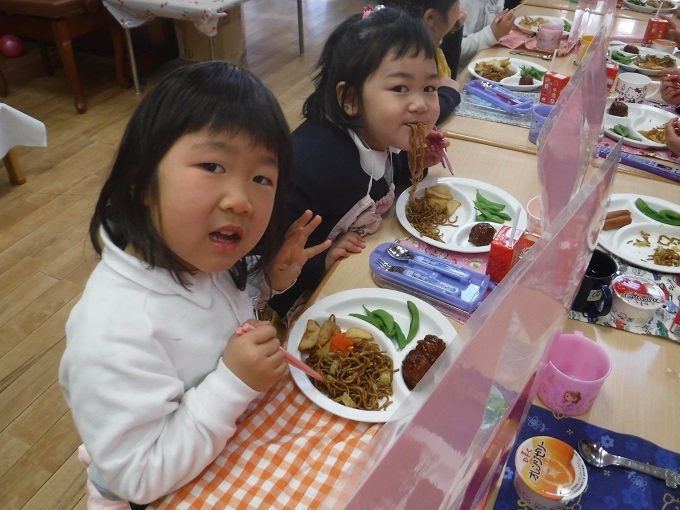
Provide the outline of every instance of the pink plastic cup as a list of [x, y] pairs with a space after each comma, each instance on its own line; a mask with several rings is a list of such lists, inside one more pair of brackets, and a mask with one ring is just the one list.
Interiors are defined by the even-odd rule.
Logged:
[[538, 375], [539, 386], [538, 395], [545, 405], [553, 411], [565, 415], [573, 416], [586, 413], [591, 407], [611, 369], [611, 363], [608, 355], [604, 349], [591, 339], [587, 338], [580, 331], [576, 331], [572, 334], [562, 334], [550, 345], [545, 364]]
[[558, 48], [564, 30], [562, 25], [547, 23], [539, 26], [537, 33], [536, 48], [543, 51], [551, 52]]

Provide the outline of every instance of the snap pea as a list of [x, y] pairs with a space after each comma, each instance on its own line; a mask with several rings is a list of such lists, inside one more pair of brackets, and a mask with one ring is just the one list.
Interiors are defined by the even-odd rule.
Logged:
[[419, 315], [419, 311], [415, 304], [411, 300], [407, 301], [407, 306], [411, 316], [411, 320], [408, 334], [406, 338], [406, 344], [410, 343], [415, 337], [419, 328], [419, 321], [420, 323]]
[[383, 326], [382, 322], [369, 315], [364, 315], [356, 313], [350, 313], [349, 315], [353, 317], [358, 318], [367, 322], [371, 324], [381, 330]]
[[[654, 220], [662, 223], [676, 226], [680, 226], [680, 216], [676, 212], [666, 209], [659, 211], [652, 208], [642, 199], [638, 198], [635, 202], [636, 207], [646, 216]], [[671, 213], [670, 217], [667, 213]], [[677, 216], [674, 219], [673, 216]]]
[[382, 309], [376, 309], [372, 311], [372, 315], [378, 316], [384, 325], [383, 332], [385, 332], [388, 336], [392, 337], [394, 334], [395, 326], [395, 322], [393, 316], [386, 311]]
[[640, 141], [642, 139], [633, 134], [627, 126], [620, 124], [616, 124], [612, 129], [615, 133], [626, 138], [632, 139], [633, 140]]
[[473, 200], [474, 206], [480, 212], [476, 217], [476, 221], [490, 221], [501, 224], [512, 219], [511, 216], [504, 212], [505, 206], [504, 204], [494, 202], [485, 197], [477, 190], [475, 200]]
[[398, 350], [402, 350], [406, 345], [407, 343], [406, 338], [400, 327], [398, 323], [395, 322], [394, 325], [394, 338], [397, 342]]

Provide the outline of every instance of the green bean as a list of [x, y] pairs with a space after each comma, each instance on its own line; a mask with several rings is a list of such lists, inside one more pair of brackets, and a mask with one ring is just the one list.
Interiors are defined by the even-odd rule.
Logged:
[[382, 309], [377, 309], [372, 311], [373, 314], [381, 319], [385, 327], [382, 331], [390, 337], [394, 336], [395, 322], [393, 316], [386, 311]]
[[419, 311], [415, 304], [410, 299], [407, 303], [408, 309], [411, 315], [411, 320], [408, 335], [406, 338], [406, 344], [410, 343], [415, 337], [419, 328], [419, 321], [420, 323], [419, 315]]
[[398, 350], [401, 350], [406, 346], [407, 342], [406, 338], [400, 327], [398, 323], [394, 322], [394, 326], [395, 338], [396, 341], [398, 346]]
[[358, 318], [367, 322], [371, 324], [376, 327], [382, 331], [383, 325], [381, 321], [375, 319], [375, 318], [368, 315], [364, 315], [356, 313], [350, 313], [349, 315], [353, 317]]
[[680, 226], [680, 218], [676, 219], [668, 216], [668, 212], [672, 212], [672, 216], [678, 214], [669, 210], [656, 211], [656, 210], [651, 208], [643, 199], [639, 198], [635, 202], [636, 207], [645, 215], [650, 218], [654, 220], [662, 223], [676, 226]]

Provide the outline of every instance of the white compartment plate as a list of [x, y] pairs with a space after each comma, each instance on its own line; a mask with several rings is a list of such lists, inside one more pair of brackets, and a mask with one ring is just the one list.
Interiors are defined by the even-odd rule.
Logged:
[[[297, 347], [304, 333], [308, 319], [315, 320], [321, 325], [333, 313], [336, 317], [336, 322], [344, 332], [348, 327], [359, 327], [372, 333], [377, 343], [394, 360], [394, 367], [400, 370], [394, 374], [392, 403], [386, 410], [372, 411], [354, 409], [335, 402], [315, 388], [308, 376], [299, 370], [291, 367], [291, 374], [299, 389], [311, 400], [321, 408], [343, 418], [362, 422], [381, 423], [387, 421], [410, 393], [403, 380], [401, 373], [402, 362], [408, 352], [417, 346], [417, 340], [424, 338], [428, 334], [433, 334], [441, 338], [447, 345], [447, 350], [453, 349], [457, 358], [463, 346], [457, 338], [457, 332], [449, 320], [432, 306], [420, 299], [394, 290], [374, 288], [348, 290], [332, 295], [317, 302], [302, 314], [293, 327], [288, 338], [287, 350], [297, 358], [302, 360], [306, 359], [306, 354], [299, 351]], [[411, 318], [406, 303], [407, 299], [413, 301], [419, 310], [420, 326], [414, 340], [401, 351], [397, 350], [396, 344], [379, 330], [363, 320], [349, 316], [350, 313], [364, 313], [362, 305], [371, 310], [381, 308], [391, 313], [404, 332], [408, 332]]]
[[[520, 24], [524, 18], [531, 18], [535, 19], [542, 18], [547, 21], [544, 23], [557, 24], [562, 25], [564, 28], [565, 24], [565, 18], [541, 15], [524, 15], [522, 16], [517, 16], [514, 21], [514, 24], [517, 29], [525, 33], [534, 35], [537, 34], [538, 26], [532, 25], [532, 28], [528, 28]], [[569, 35], [569, 31], [565, 30], [564, 29], [562, 37]]]
[[[628, 117], [619, 117], [611, 115], [607, 113], [612, 101], [608, 100], [603, 123], [604, 134], [608, 137], [617, 140], [622, 138], [625, 144], [633, 147], [661, 149], [667, 146], [648, 139], [639, 133], [639, 130], [648, 130], [666, 123], [672, 119], [678, 117], [678, 115], [649, 105], [633, 103], [627, 103], [628, 107]], [[622, 124], [626, 126], [642, 139], [638, 141], [620, 135], [614, 132], [613, 129], [618, 124]]]
[[[650, 76], [660, 76], [664, 75], [671, 70], [680, 67], [680, 59], [676, 56], [670, 53], [664, 52], [650, 48], [643, 47], [635, 45], [639, 50], [639, 56], [643, 56], [652, 55], [660, 57], [670, 56], [674, 60], [676, 64], [675, 68], [672, 67], [658, 70], [650, 70], [639, 67], [633, 62], [629, 64], [623, 64], [619, 62], [619, 68], [625, 71], [638, 73]], [[612, 44], [609, 49], [611, 55], [611, 51], [616, 50], [630, 56], [635, 55], [632, 53], [628, 53], [622, 50], [625, 45], [617, 44]], [[610, 58], [613, 62], [614, 60]]]
[[[613, 194], [607, 211], [626, 209], [631, 212], [632, 223], [620, 229], [601, 231], [597, 242], [608, 251], [633, 265], [661, 273], [680, 274], [680, 267], [661, 266], [645, 259], [656, 249], [656, 241], [660, 233], [675, 237], [680, 237], [680, 228], [655, 221], [640, 212], [635, 205], [635, 200], [640, 198], [654, 209], [670, 209], [680, 212], [680, 205], [654, 197], [632, 194]], [[636, 247], [627, 241], [643, 238], [640, 234], [641, 229], [650, 234], [651, 247]]]
[[[515, 69], [515, 74], [505, 78], [498, 82], [509, 90], [520, 91], [530, 91], [542, 87], [543, 81], [534, 80], [534, 85], [519, 85], [519, 80], [521, 76], [521, 70], [522, 66], [531, 67], [543, 72], [547, 72], [549, 70], [535, 62], [511, 57], [509, 58], [511, 69]], [[493, 60], [501, 60], [507, 57], [491, 57], [473, 60], [468, 66], [468, 71], [476, 78], [492, 81], [480, 75], [475, 71], [475, 67], [478, 63]]]
[[[627, 0], [623, 0], [624, 6], [630, 9], [638, 12], [649, 13], [657, 13], [658, 7], [648, 6], [646, 1], [644, 5], [638, 5]], [[671, 14], [676, 10], [678, 6], [678, 2], [670, 2], [675, 4], [675, 7], [669, 8], [662, 8], [660, 11], [661, 14]]]
[[[426, 188], [439, 184], [447, 186], [454, 198], [460, 202], [461, 206], [455, 211], [453, 216], [458, 218], [458, 227], [440, 225], [439, 229], [442, 234], [443, 241], [438, 241], [421, 235], [407, 220], [405, 208], [409, 197], [410, 188], [404, 191], [397, 200], [396, 207], [397, 218], [403, 227], [413, 236], [430, 245], [447, 250], [468, 253], [481, 253], [490, 251], [490, 245], [484, 246], [476, 246], [468, 241], [469, 231], [476, 222], [475, 217], [477, 213], [473, 203], [477, 190], [488, 199], [506, 206], [503, 211], [513, 218], [519, 207], [520, 215], [517, 224], [518, 229], [525, 230], [527, 225], [527, 216], [526, 212], [518, 200], [500, 188], [484, 182], [466, 178], [449, 177], [434, 179], [427, 178], [420, 183], [416, 192], [416, 197], [423, 197]], [[488, 222], [498, 231], [500, 227], [498, 223]], [[512, 225], [512, 220], [504, 222], [505, 225]]]

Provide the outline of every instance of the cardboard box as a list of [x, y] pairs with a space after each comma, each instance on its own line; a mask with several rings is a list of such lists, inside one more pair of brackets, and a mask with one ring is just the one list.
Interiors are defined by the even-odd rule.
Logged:
[[[238, 65], [242, 64], [245, 58], [246, 51], [245, 46], [245, 34], [243, 20], [242, 6], [238, 5], [226, 11], [227, 15], [219, 19], [217, 33], [214, 37], [214, 60], [226, 60]], [[175, 20], [174, 25], [178, 43], [180, 59], [191, 62], [195, 62], [211, 60], [210, 37], [198, 30], [190, 20]]]

